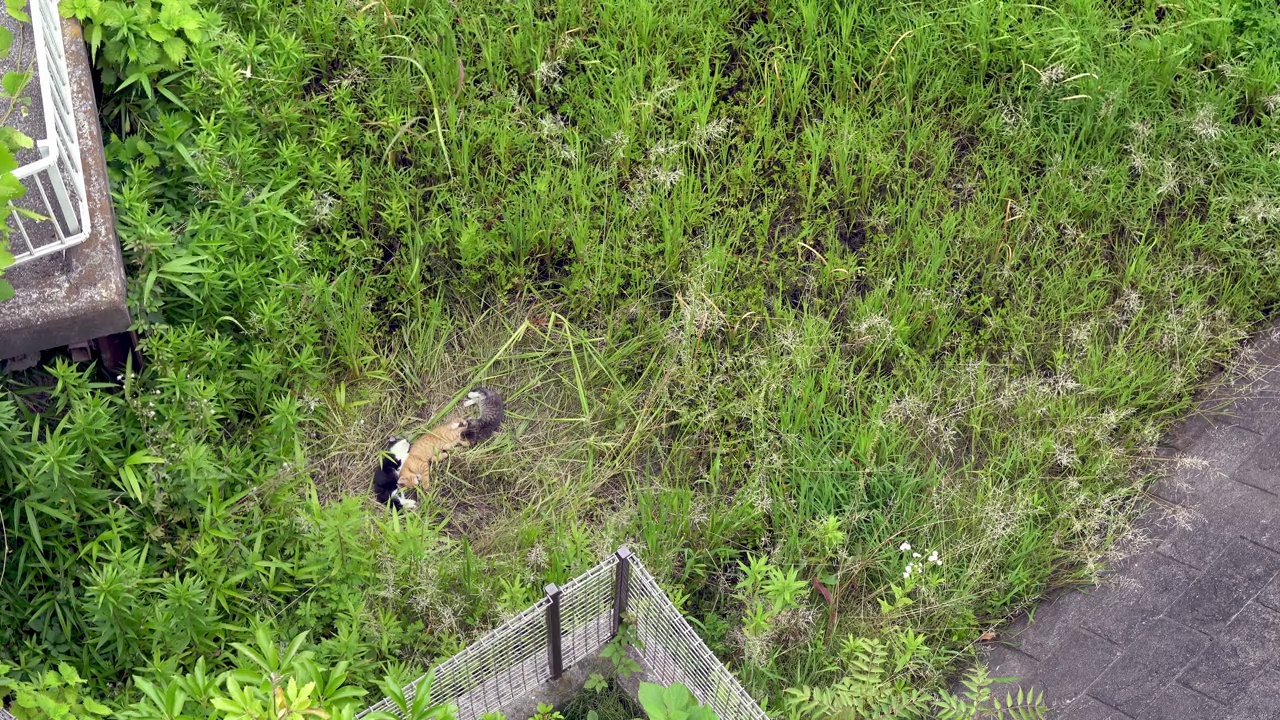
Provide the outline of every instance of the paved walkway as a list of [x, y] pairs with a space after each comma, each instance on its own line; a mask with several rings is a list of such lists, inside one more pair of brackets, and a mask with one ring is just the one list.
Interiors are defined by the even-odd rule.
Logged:
[[1172, 435], [1164, 452], [1171, 472], [1152, 487], [1152, 505], [1139, 523], [1138, 540], [1100, 587], [1068, 593], [1038, 606], [1029, 625], [1025, 618], [1004, 634], [987, 658], [993, 677], [1023, 677], [1022, 684], [1044, 691], [1052, 720], [1280, 720], [1280, 326], [1272, 326], [1252, 346], [1257, 369], [1244, 380], [1215, 394]]

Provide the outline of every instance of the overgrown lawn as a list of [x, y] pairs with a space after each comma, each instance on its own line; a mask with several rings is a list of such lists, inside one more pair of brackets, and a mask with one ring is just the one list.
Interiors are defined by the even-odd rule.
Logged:
[[[136, 673], [161, 679], [205, 656], [214, 664], [257, 623], [310, 633], [322, 660], [348, 660], [361, 683], [389, 668], [406, 679], [624, 544], [638, 554], [748, 688], [778, 709], [785, 688], [838, 681], [846, 637], [882, 640], [896, 680], [927, 690], [970, 660], [977, 637], [1054, 586], [1093, 576], [1135, 505], [1161, 434], [1213, 371], [1250, 364], [1234, 350], [1280, 300], [1280, 48], [1265, 3], [902, 3], [563, 0], [557, 3], [231, 0], [207, 3], [215, 29], [153, 101], [126, 88], [106, 102], [116, 206], [148, 368], [115, 387], [67, 366], [6, 380], [0, 424], [7, 552], [0, 584], [0, 655], [26, 670], [67, 658], [102, 688]], [[440, 468], [416, 515], [395, 518], [367, 496], [374, 454], [388, 434], [420, 431], [480, 382], [508, 397], [509, 424], [497, 438]]]

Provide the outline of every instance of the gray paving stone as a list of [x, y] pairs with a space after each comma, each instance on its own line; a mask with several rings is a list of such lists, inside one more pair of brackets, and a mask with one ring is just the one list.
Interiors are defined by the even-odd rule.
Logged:
[[1265, 438], [1250, 454], [1231, 476], [1234, 480], [1274, 494], [1280, 494], [1280, 432], [1274, 432]]
[[1212, 409], [1232, 405], [1231, 400], [1224, 394], [1203, 401], [1198, 409], [1171, 428], [1165, 443], [1183, 451], [1202, 445], [1215, 429], [1232, 423], [1232, 419], [1222, 412]]
[[1212, 562], [1205, 572], [1168, 610], [1168, 617], [1190, 627], [1211, 634], [1224, 630], [1235, 615], [1280, 572], [1280, 555], [1240, 538], [1236, 538], [1227, 544], [1226, 550]]
[[1088, 694], [1107, 705], [1133, 717], [1151, 703], [1159, 692], [1172, 682], [1174, 676], [1203, 650], [1211, 639], [1206, 635], [1167, 618], [1159, 618], [1114, 662], [1110, 670], [1089, 689]]
[[1226, 710], [1225, 706], [1175, 682], [1164, 688], [1149, 705], [1137, 712], [1135, 720], [1210, 720]]
[[1201, 520], [1190, 527], [1182, 527], [1170, 534], [1158, 548], [1156, 552], [1183, 564], [1201, 570], [1207, 569], [1215, 558], [1219, 557], [1233, 541], [1239, 539], [1239, 535], [1230, 529], [1211, 525]]
[[1170, 533], [1158, 548], [1160, 553], [1197, 568], [1204, 568], [1238, 536], [1244, 536], [1280, 552], [1280, 498], [1226, 478], [1201, 480], [1200, 485], [1206, 488], [1205, 498], [1178, 520], [1182, 526]]
[[1208, 463], [1207, 472], [1222, 475], [1228, 475], [1237, 468], [1250, 453], [1262, 443], [1264, 436], [1254, 429], [1246, 426], [1237, 419], [1232, 424], [1220, 426], [1212, 430], [1204, 442], [1188, 450], [1187, 454]]
[[1239, 401], [1234, 408], [1241, 418], [1248, 421], [1247, 426], [1264, 433], [1280, 421], [1280, 377], [1280, 372], [1272, 370], [1267, 379], [1272, 383], [1269, 388]]
[[1247, 426], [1265, 432], [1264, 427], [1273, 426], [1280, 418], [1280, 343], [1268, 353], [1268, 357], [1259, 357], [1259, 366], [1244, 380], [1234, 388], [1236, 397], [1232, 407], [1233, 414], [1240, 418]]
[[1044, 691], [1046, 703], [1052, 707], [1065, 705], [1076, 699], [1100, 677], [1120, 654], [1121, 650], [1116, 645], [1105, 639], [1083, 629], [1073, 628], [1063, 636], [1056, 652], [1041, 664], [1040, 677], [1052, 678], [1052, 682], [1045, 687], [1036, 689]]
[[1235, 699], [1230, 708], [1213, 720], [1280, 720], [1280, 672], [1272, 670], [1259, 675], [1239, 698]]
[[1038, 660], [1044, 660], [1051, 656], [1058, 647], [1063, 636], [1068, 634], [1075, 628], [1082, 616], [1082, 612], [1087, 596], [1077, 592], [1072, 592], [1041, 604], [1035, 611], [1028, 627], [1011, 640], [1022, 652]]
[[[1244, 692], [1256, 677], [1275, 661], [1280, 651], [1280, 613], [1255, 603], [1248, 603], [1232, 621], [1222, 634], [1214, 638], [1207, 650], [1179, 678], [1179, 682], [1200, 693], [1225, 704], [1231, 703]], [[1280, 696], [1275, 699], [1280, 705]]]
[[1129, 717], [1091, 697], [1086, 695], [1073, 702], [1067, 707], [1055, 714], [1050, 715], [1051, 720], [1130, 720]]
[[1169, 506], [1158, 503], [1151, 503], [1143, 514], [1132, 522], [1130, 532], [1139, 534], [1148, 540], [1157, 544], [1169, 536], [1178, 526]]
[[1274, 610], [1280, 610], [1280, 575], [1277, 575], [1259, 594], [1255, 599], [1256, 602]]
[[1195, 432], [1194, 437], [1184, 437], [1176, 446], [1185, 458], [1196, 458], [1205, 462], [1214, 471], [1225, 474], [1233, 470], [1263, 438], [1259, 431], [1245, 424], [1241, 419], [1224, 412], [1194, 422]]
[[[1220, 447], [1211, 452], [1189, 452], [1170, 466], [1168, 474], [1157, 480], [1149, 490], [1151, 494], [1170, 503], [1188, 508], [1197, 508], [1206, 504], [1218, 505], [1222, 497], [1249, 496], [1237, 483], [1230, 482], [1233, 473], [1262, 442], [1264, 437], [1255, 433], [1232, 426], [1229, 430], [1232, 435], [1234, 446], [1241, 449], [1232, 454], [1225, 454]], [[1240, 444], [1245, 438], [1251, 441], [1248, 445]]]
[[1120, 646], [1128, 645], [1138, 634], [1176, 601], [1200, 575], [1199, 571], [1158, 553], [1148, 552], [1131, 559], [1120, 575], [1093, 592], [1091, 606], [1094, 612], [1086, 613], [1082, 622], [1083, 627]]
[[993, 678], [1015, 678], [1028, 683], [1033, 682], [1039, 674], [1040, 662], [1034, 658], [1013, 648], [1003, 647], [994, 647], [988, 652], [986, 660], [989, 673]]
[[1242, 528], [1241, 533], [1247, 538], [1257, 543], [1280, 553], [1280, 511], [1272, 513], [1268, 511], [1267, 516], [1256, 521], [1252, 527]]

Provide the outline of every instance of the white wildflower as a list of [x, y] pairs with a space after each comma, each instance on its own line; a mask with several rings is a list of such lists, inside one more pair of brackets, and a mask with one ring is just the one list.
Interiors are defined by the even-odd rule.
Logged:
[[655, 92], [652, 97], [652, 102], [657, 104], [674, 94], [681, 85], [680, 81], [670, 81], [667, 85]]
[[545, 567], [549, 559], [548, 555], [544, 547], [540, 544], [534, 544], [529, 550], [526, 558], [527, 562], [530, 567], [539, 569]]
[[910, 543], [904, 541], [899, 547], [899, 551], [906, 552], [911, 551], [912, 547]]
[[320, 222], [328, 218], [332, 213], [337, 203], [337, 199], [331, 193], [325, 192], [314, 197], [310, 209], [313, 222]]

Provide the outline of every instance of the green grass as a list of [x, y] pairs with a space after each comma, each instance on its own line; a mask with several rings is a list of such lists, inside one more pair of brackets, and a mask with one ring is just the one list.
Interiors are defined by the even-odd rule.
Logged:
[[644, 715], [644, 711], [635, 700], [620, 688], [612, 685], [608, 688], [600, 691], [581, 691], [567, 703], [561, 712], [566, 720], [595, 720], [587, 714], [593, 710], [599, 720], [633, 720]]
[[[208, 3], [218, 28], [156, 101], [122, 90], [107, 103], [116, 206], [148, 368], [117, 391], [64, 367], [7, 381], [0, 417], [9, 553], [0, 584], [0, 654], [26, 670], [70, 658], [101, 688], [136, 672], [160, 678], [220, 652], [262, 621], [288, 632], [309, 629], [321, 659], [347, 659], [361, 683], [387, 668], [408, 677], [625, 543], [639, 555], [753, 693], [778, 707], [784, 688], [838, 681], [846, 637], [883, 641], [898, 680], [928, 690], [971, 659], [978, 635], [1055, 586], [1093, 576], [1133, 509], [1163, 429], [1187, 409], [1200, 382], [1225, 364], [1280, 299], [1280, 60], [1264, 3], [870, 3], [584, 0], [545, 3], [250, 0]], [[421, 430], [480, 381], [508, 395], [510, 424], [493, 442], [449, 461], [413, 517], [393, 518], [367, 500], [372, 454], [389, 433]], [[906, 578], [903, 541], [942, 560]], [[136, 487], [120, 468], [136, 452], [163, 460], [135, 463]]]

